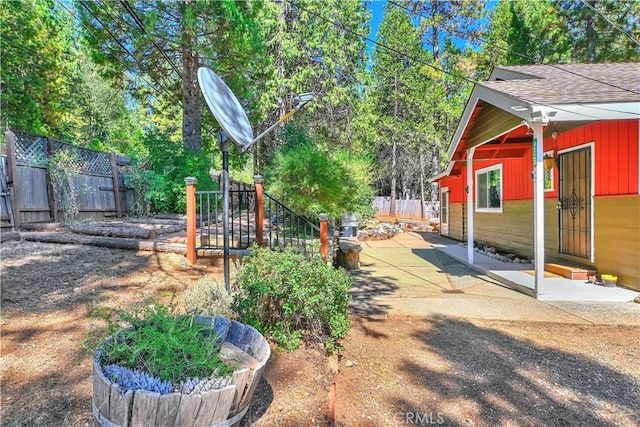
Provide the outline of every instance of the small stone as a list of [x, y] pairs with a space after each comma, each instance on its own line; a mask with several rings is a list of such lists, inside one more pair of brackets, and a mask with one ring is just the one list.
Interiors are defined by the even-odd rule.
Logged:
[[357, 362], [349, 360], [348, 359], [345, 363], [345, 367], [353, 367], [357, 366]]
[[515, 258], [513, 261], [513, 263], [519, 263], [521, 262], [520, 258]]

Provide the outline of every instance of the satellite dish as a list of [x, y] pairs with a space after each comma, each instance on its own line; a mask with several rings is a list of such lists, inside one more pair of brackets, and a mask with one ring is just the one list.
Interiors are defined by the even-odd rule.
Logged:
[[209, 108], [224, 131], [232, 141], [240, 146], [244, 150], [250, 146], [254, 141], [253, 131], [247, 116], [240, 103], [231, 90], [220, 77], [211, 70], [205, 67], [200, 67], [197, 72], [199, 84]]

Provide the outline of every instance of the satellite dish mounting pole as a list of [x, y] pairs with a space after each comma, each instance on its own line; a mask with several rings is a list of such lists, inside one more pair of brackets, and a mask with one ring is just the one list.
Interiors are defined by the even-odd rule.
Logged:
[[304, 107], [309, 102], [314, 99], [314, 93], [306, 93], [293, 98], [291, 102], [299, 102], [296, 106], [259, 136], [255, 138], [248, 118], [240, 103], [231, 90], [218, 75], [208, 68], [200, 67], [198, 71], [198, 82], [204, 97], [211, 111], [220, 125], [221, 129], [218, 139], [223, 156], [223, 228], [224, 250], [224, 273], [225, 287], [228, 293], [230, 292], [229, 264], [229, 170], [228, 147], [228, 141], [231, 140], [241, 148], [243, 153], [263, 137]]
[[229, 156], [229, 138], [223, 130], [221, 130], [218, 136], [218, 140], [222, 154], [223, 164], [223, 247], [224, 269], [224, 282], [227, 293], [230, 293], [230, 254], [229, 231]]

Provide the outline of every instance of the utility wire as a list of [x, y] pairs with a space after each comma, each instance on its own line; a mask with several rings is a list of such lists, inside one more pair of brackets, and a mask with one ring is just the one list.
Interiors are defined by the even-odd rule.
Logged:
[[[583, 75], [564, 68], [558, 64], [541, 64], [552, 67], [573, 75], [602, 84], [621, 90], [635, 94], [640, 94], [639, 92], [629, 89], [607, 82], [602, 81], [592, 77]], [[531, 61], [535, 64], [536, 60], [528, 55], [490, 43], [485, 39], [479, 36], [472, 35], [472, 37], [486, 44]], [[431, 19], [428, 17], [413, 11], [402, 5], [392, 0], [387, 1], [395, 6], [403, 9], [415, 16], [418, 16], [425, 19]], [[444, 26], [445, 30], [452, 31], [448, 27]], [[459, 33], [455, 35], [464, 39]]]
[[[342, 25], [323, 17], [317, 13], [295, 4], [292, 0], [285, 0], [293, 6], [305, 11], [329, 23], [363, 39], [369, 41], [402, 57], [411, 59], [418, 63], [428, 66], [436, 70], [464, 80], [470, 83], [479, 84], [479, 82], [462, 76], [458, 76], [450, 72], [441, 69], [433, 65], [412, 57], [387, 46], [384, 44], [346, 28]], [[555, 106], [553, 106], [536, 102], [536, 104], [556, 109], [557, 110], [581, 115], [585, 117], [597, 118], [583, 113], [578, 113]], [[630, 92], [637, 93], [624, 88], [618, 88]], [[524, 100], [530, 103], [534, 103], [531, 100], [525, 99]], [[607, 84], [598, 80], [591, 79], [600, 83]], [[562, 70], [570, 73], [570, 71], [559, 68]], [[581, 77], [579, 74], [571, 73]], [[609, 85], [615, 87], [617, 86]]]
[[586, 5], [588, 8], [592, 10], [606, 21], [612, 26], [623, 34], [628, 38], [634, 43], [639, 46], [640, 46], [640, 42], [633, 37], [633, 36], [613, 22], [608, 18], [605, 15], [592, 5], [587, 2], [586, 0], [582, 0], [582, 3]]
[[[470, 83], [476, 83], [476, 82], [466, 77], [458, 75], [442, 69], [434, 65], [397, 50], [393, 48], [347, 28], [342, 24], [324, 17], [321, 15], [311, 10], [305, 8], [296, 3], [292, 0], [285, 0], [295, 8], [300, 9], [315, 16], [328, 23], [362, 39], [363, 40], [368, 41], [386, 50], [394, 53], [399, 58], [401, 57], [410, 59], [415, 62], [426, 66], [438, 71], [456, 78], [464, 80]], [[426, 77], [430, 80], [434, 80], [433, 79]]]
[[[91, 10], [85, 5], [83, 1], [80, 1], [80, 3], [103, 28], [108, 32], [110, 36], [132, 59], [136, 64], [140, 65], [137, 61], [135, 57], [113, 34]], [[175, 101], [175, 96], [159, 82], [154, 79], [154, 81], [169, 97]], [[160, 92], [157, 87], [152, 84], [143, 76], [139, 76], [146, 84], [157, 92]], [[64, 5], [60, 0], [55, 1], [60, 5], [72, 15], [77, 18], [75, 14]], [[97, 42], [99, 39], [93, 32], [90, 28], [83, 24], [83, 25], [89, 32]], [[126, 69], [128, 68], [117, 55], [114, 54], [114, 57], [120, 62], [122, 66]]]
[[[144, 27], [142, 21], [139, 17], [136, 12], [127, 1], [122, 1], [120, 2], [131, 15], [135, 22], [145, 35], [149, 35]], [[182, 78], [182, 75], [180, 71], [171, 59], [163, 49], [159, 46], [155, 40], [153, 40], [153, 36], [151, 36], [153, 44], [158, 51], [167, 61], [180, 78]]]

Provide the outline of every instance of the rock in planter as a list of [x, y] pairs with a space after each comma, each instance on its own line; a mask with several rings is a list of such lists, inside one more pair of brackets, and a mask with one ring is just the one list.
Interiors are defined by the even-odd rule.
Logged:
[[199, 321], [214, 325], [214, 333], [219, 336], [222, 345], [221, 358], [233, 361], [239, 369], [234, 372], [230, 384], [220, 388], [197, 394], [172, 393], [163, 395], [145, 390], [126, 390], [109, 380], [105, 375], [95, 355], [93, 366], [93, 412], [97, 425], [104, 427], [138, 427], [162, 426], [171, 427], [194, 426], [219, 427], [236, 425], [242, 419], [249, 407], [250, 400], [261, 378], [271, 352], [267, 340], [253, 327], [222, 317], [212, 317], [200, 316]]

